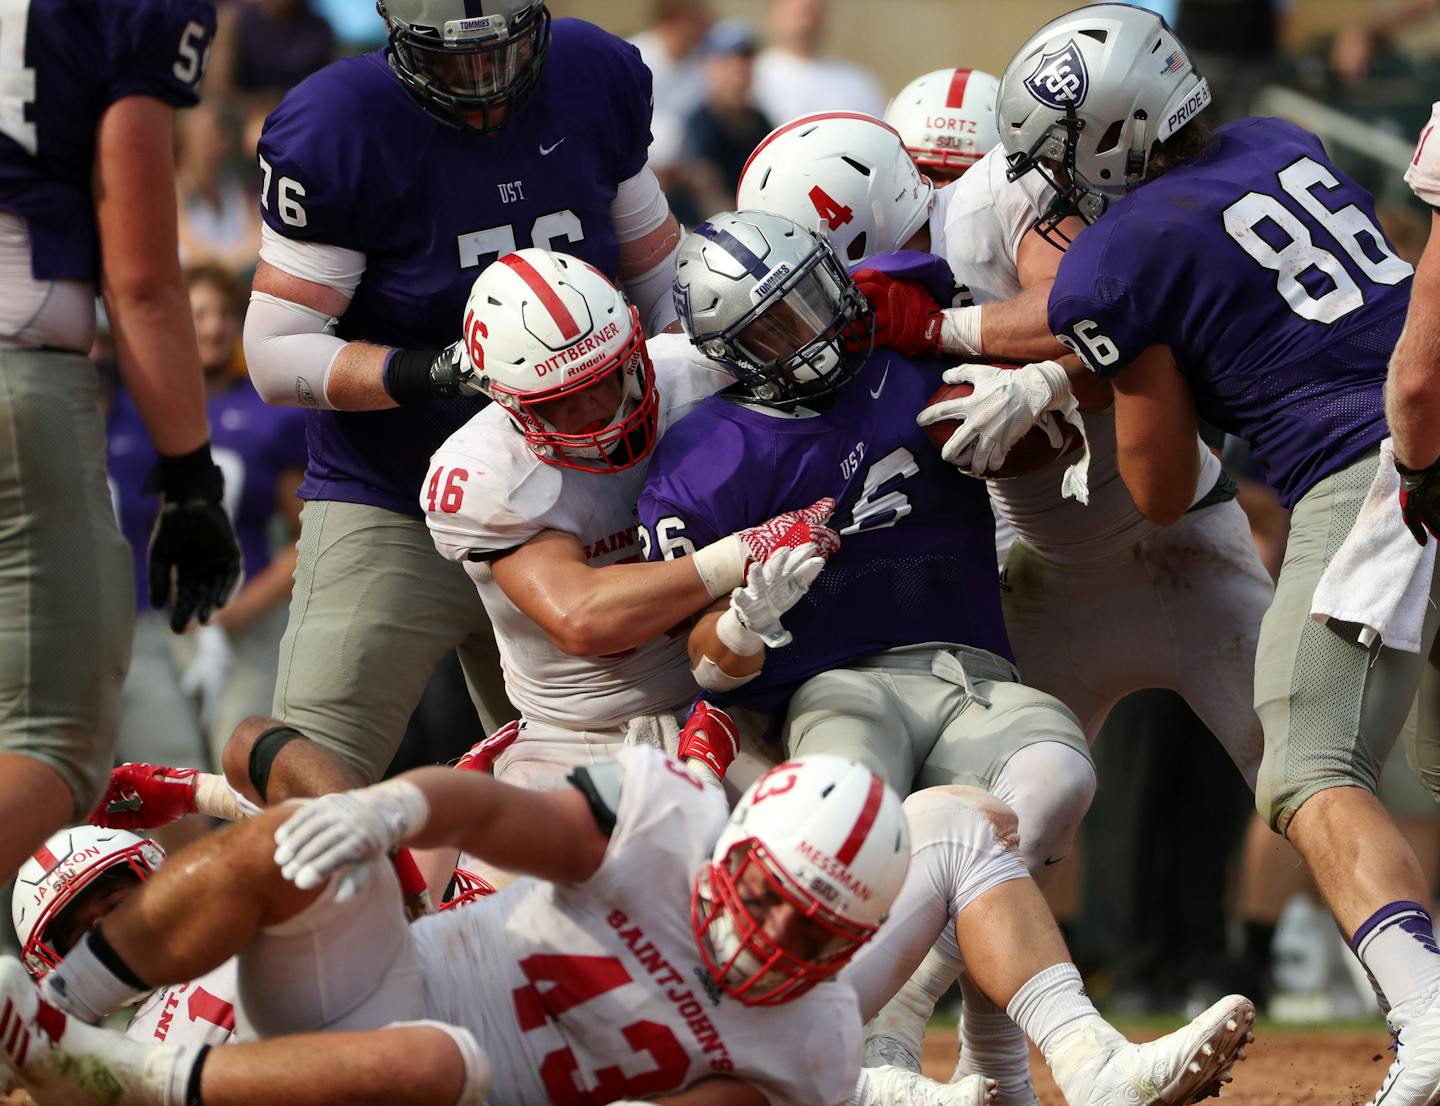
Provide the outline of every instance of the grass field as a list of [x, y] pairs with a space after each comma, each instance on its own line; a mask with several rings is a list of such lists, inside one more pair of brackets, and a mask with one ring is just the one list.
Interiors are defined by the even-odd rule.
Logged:
[[[1389, 1037], [1379, 1025], [1373, 1028], [1343, 1025], [1308, 1029], [1270, 1027], [1263, 1023], [1255, 1030], [1256, 1041], [1247, 1049], [1248, 1058], [1234, 1069], [1235, 1079], [1215, 1102], [1243, 1106], [1364, 1106], [1376, 1092], [1394, 1055], [1388, 1049]], [[956, 1053], [954, 1025], [932, 1024], [925, 1041], [924, 1073], [942, 1081], [953, 1071]], [[1031, 1065], [1042, 1106], [1066, 1106], [1038, 1055], [1032, 1050]], [[1169, 1028], [1150, 1025], [1121, 1027], [1134, 1039], [1157, 1037]]]

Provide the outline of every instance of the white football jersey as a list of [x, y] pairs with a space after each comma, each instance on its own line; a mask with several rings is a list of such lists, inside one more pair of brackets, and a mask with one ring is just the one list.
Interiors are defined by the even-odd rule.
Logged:
[[238, 990], [236, 960], [232, 958], [218, 967], [191, 982], [163, 987], [151, 993], [137, 1008], [125, 1032], [128, 1038], [144, 1044], [162, 1044], [219, 1045], [229, 1043], [235, 1035], [235, 1007]]
[[[604, 658], [565, 655], [501, 590], [484, 560], [473, 559], [516, 548], [547, 529], [574, 535], [583, 545], [588, 564], [597, 567], [644, 560], [635, 505], [648, 468], [648, 460], [619, 473], [593, 473], [553, 466], [535, 455], [503, 408], [493, 403], [456, 431], [434, 455], [420, 502], [437, 549], [448, 559], [463, 563], [477, 586], [494, 628], [509, 698], [525, 719], [542, 721], [573, 730], [604, 730], [624, 725], [631, 718], [675, 708], [696, 694], [683, 632], [663, 636], [637, 648]], [[647, 342], [660, 397], [659, 430], [661, 434], [707, 396], [733, 382], [733, 378], [697, 355], [683, 334], [662, 334]]]
[[1413, 158], [1404, 178], [1418, 198], [1432, 207], [1440, 207], [1440, 141], [1434, 134], [1440, 121], [1440, 101], [1433, 106], [1431, 119], [1421, 132]]
[[824, 982], [789, 1003], [747, 1008], [715, 988], [700, 958], [691, 921], [692, 883], [726, 822], [727, 808], [721, 790], [704, 786], [682, 764], [647, 746], [624, 749], [616, 758], [624, 773], [616, 822], [600, 869], [582, 885], [562, 886], [527, 878], [517, 881], [497, 896], [417, 922], [413, 929], [425, 964], [431, 1016], [472, 1029], [491, 1058], [495, 1075], [488, 1101], [494, 1106], [648, 1098], [678, 1091], [714, 1073], [732, 1076], [758, 1086], [772, 1106], [842, 1106], [854, 1092], [861, 1062], [859, 1009], [854, 989], [839, 979]]
[[[1154, 533], [1159, 527], [1139, 514], [1118, 472], [1113, 415], [1082, 413], [1091, 452], [1088, 507], [1061, 497], [1060, 484], [1066, 469], [1079, 455], [1064, 458], [1026, 476], [987, 482], [996, 512], [1013, 528], [1015, 536], [1053, 562], [1071, 564], [1100, 558], [1128, 547]], [[1038, 172], [1027, 173], [1015, 182], [1007, 181], [1003, 147], [996, 147], [938, 195], [946, 198], [932, 213], [932, 250], [947, 261], [959, 282], [968, 287], [975, 304], [1011, 299], [1021, 291], [1016, 260], [1020, 242], [1049, 203], [1050, 189]], [[1219, 460], [1197, 439], [1201, 470], [1192, 504], [1209, 492], [1219, 476]]]

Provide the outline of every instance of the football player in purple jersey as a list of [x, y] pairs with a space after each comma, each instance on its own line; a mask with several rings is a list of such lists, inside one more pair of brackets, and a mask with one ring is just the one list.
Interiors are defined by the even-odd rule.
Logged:
[[382, 0], [389, 41], [383, 50], [336, 62], [298, 85], [268, 118], [260, 142], [262, 254], [244, 334], [251, 376], [266, 401], [307, 407], [309, 452], [296, 582], [273, 709], [283, 727], [239, 732], [228, 758], [261, 797], [272, 799], [374, 780], [385, 769], [437, 660], [456, 647], [488, 731], [514, 714], [504, 695], [493, 635], [482, 604], [461, 565], [439, 560], [422, 521], [417, 496], [433, 451], [485, 402], [457, 343], [465, 299], [475, 276], [493, 260], [523, 247], [558, 248], [587, 262], [623, 286], [652, 334], [674, 319], [668, 296], [679, 229], [646, 163], [651, 107], [651, 78], [634, 47], [585, 22], [552, 18], [540, 0]]
[[224, 478], [211, 458], [197, 343], [178, 260], [172, 132], [174, 108], [195, 105], [216, 21], [210, 0], [17, 0], [0, 11], [5, 63], [0, 90], [0, 390], [0, 516], [5, 519], [0, 553], [0, 815], [0, 879], [9, 878], [51, 832], [88, 811], [105, 786], [135, 612], [128, 548], [116, 524], [105, 477], [105, 441], [96, 374], [86, 357], [95, 333], [97, 291], [104, 296], [121, 375], [159, 456], [146, 484], [163, 502], [149, 545], [149, 599], [157, 608], [171, 603], [171, 628], [180, 633], [194, 616], [204, 620], [229, 597], [240, 572], [240, 552], [221, 504]]
[[[1055, 197], [1046, 223], [1073, 213], [1094, 224], [1069, 245], [1048, 302], [1051, 329], [1095, 371], [1113, 382], [1120, 473], [1142, 513], [1164, 524], [1181, 517], [1193, 489], [1197, 459], [1190, 445], [1198, 417], [1248, 441], [1261, 470], [1293, 515], [1288, 551], [1257, 646], [1255, 700], [1266, 742], [1255, 796], [1260, 813], [1300, 851], [1373, 983], [1398, 1041], [1397, 1057], [1376, 1100], [1391, 1106], [1426, 1106], [1440, 1099], [1440, 963], [1419, 862], [1375, 794], [1377, 778], [1416, 697], [1440, 616], [1433, 556], [1425, 561], [1392, 506], [1398, 485], [1383, 407], [1386, 364], [1404, 323], [1413, 270], [1385, 240], [1370, 196], [1333, 166], [1315, 135], [1277, 119], [1245, 119], [1211, 131], [1203, 116], [1210, 90], [1163, 19], [1127, 5], [1100, 3], [1048, 23], [1021, 48], [1003, 76], [997, 112], [1012, 175], [1035, 171], [1049, 182]], [[1420, 697], [1421, 731], [1436, 726], [1433, 697]], [[1363, 513], [1362, 504], [1377, 496], [1384, 509]]]

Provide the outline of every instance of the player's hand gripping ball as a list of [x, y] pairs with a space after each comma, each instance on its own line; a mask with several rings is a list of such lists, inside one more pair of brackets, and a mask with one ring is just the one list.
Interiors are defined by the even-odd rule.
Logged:
[[1026, 395], [1027, 389], [1006, 388], [1010, 382], [1000, 377], [1035, 367], [997, 364], [992, 366], [963, 366], [946, 371], [946, 382], [930, 397], [929, 404], [917, 419], [944, 458], [968, 473], [988, 478], [1011, 478], [1035, 472], [1083, 445], [1082, 433], [1053, 410], [1033, 410], [1047, 401]]

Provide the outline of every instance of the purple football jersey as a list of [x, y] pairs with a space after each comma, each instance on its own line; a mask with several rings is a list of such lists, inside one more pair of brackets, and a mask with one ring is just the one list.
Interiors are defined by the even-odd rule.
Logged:
[[[304, 412], [294, 408], [267, 406], [246, 378], [207, 398], [207, 413], [212, 432], [210, 451], [225, 477], [224, 504], [231, 517], [241, 549], [246, 577], [254, 577], [271, 561], [270, 527], [278, 511], [277, 482], [284, 469], [299, 470], [305, 466]], [[157, 457], [133, 399], [124, 390], [117, 392], [107, 424], [107, 461], [119, 522], [133, 553], [139, 606], [148, 610], [147, 546], [159, 506], [159, 496], [140, 491]]]
[[6, 5], [0, 45], [6, 59], [4, 96], [0, 96], [0, 210], [19, 216], [27, 224], [32, 248], [32, 274], [38, 279], [97, 280], [99, 247], [91, 189], [97, 124], [112, 102], [134, 94], [152, 97], [181, 108], [194, 105], [215, 28], [215, 9], [209, 0], [23, 0]]
[[944, 462], [915, 419], [939, 384], [944, 365], [880, 349], [824, 410], [808, 417], [776, 416], [716, 394], [666, 432], [655, 454], [638, 507], [651, 560], [682, 553], [781, 513], [832, 495], [838, 505], [829, 525], [842, 533], [842, 544], [803, 600], [783, 620], [796, 640], [784, 648], [770, 650], [760, 677], [721, 700], [768, 711], [780, 710], [797, 685], [811, 676], [891, 648], [934, 641], [967, 644], [1011, 657], [1001, 613], [994, 550], [994, 522], [984, 485]]
[[[405, 348], [440, 348], [458, 339], [468, 290], [479, 271], [505, 253], [528, 246], [557, 249], [582, 258], [613, 278], [619, 257], [609, 210], [620, 182], [636, 174], [646, 163], [651, 105], [650, 75], [633, 46], [586, 22], [560, 18], [534, 97], [496, 134], [489, 137], [442, 124], [415, 105], [378, 52], [336, 62], [298, 85], [268, 118], [258, 148], [263, 178], [262, 213], [268, 225], [281, 235], [359, 250], [366, 255], [366, 270], [338, 329], [338, 336]], [[416, 494], [432, 452], [482, 406], [481, 400], [454, 400], [374, 412], [309, 411], [307, 431], [310, 459], [301, 497], [367, 503], [419, 517]]]
[[1049, 302], [1050, 328], [1102, 376], [1119, 372], [1151, 345], [1169, 345], [1188, 382], [1201, 418], [1248, 441], [1268, 481], [1290, 507], [1321, 478], [1347, 466], [1386, 437], [1382, 392], [1388, 358], [1404, 323], [1412, 268], [1397, 256], [1377, 224], [1372, 197], [1333, 166], [1316, 136], [1284, 121], [1257, 117], [1220, 127], [1208, 151], [1121, 199], [1065, 253]]

